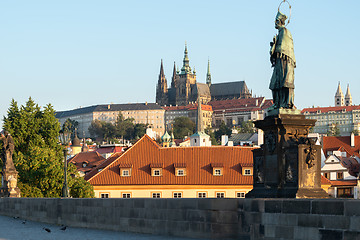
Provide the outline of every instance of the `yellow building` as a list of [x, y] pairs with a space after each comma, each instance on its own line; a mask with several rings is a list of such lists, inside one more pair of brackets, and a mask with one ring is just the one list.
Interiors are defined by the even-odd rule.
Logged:
[[94, 169], [84, 178], [93, 185], [95, 192], [95, 197], [102, 198], [228, 198], [245, 197], [245, 194], [252, 189], [253, 180], [252, 153], [253, 147], [227, 147], [223, 146], [201, 147], [173, 148], [161, 147], [146, 135], [119, 157], [106, 162], [98, 167], [103, 170]]

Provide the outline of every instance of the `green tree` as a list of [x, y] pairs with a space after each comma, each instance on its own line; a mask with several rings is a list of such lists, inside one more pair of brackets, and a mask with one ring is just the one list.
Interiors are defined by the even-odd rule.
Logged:
[[116, 135], [118, 138], [130, 140], [134, 138], [134, 120], [133, 118], [129, 118], [125, 119], [121, 113], [122, 112], [120, 112], [115, 123]]
[[[71, 134], [71, 138], [74, 138], [75, 129], [77, 132], [77, 130], [79, 123], [75, 120], [71, 120], [69, 117], [64, 123], [61, 130], [64, 132], [70, 132]], [[80, 135], [78, 134], [80, 133], [76, 132], [77, 135]]]
[[215, 137], [215, 132], [212, 130], [214, 129], [208, 128], [206, 130], [205, 128], [205, 133], [209, 135], [210, 137], [210, 138], [212, 145], [218, 145], [218, 144]]
[[[60, 128], [60, 124], [55, 117], [55, 112], [53, 108], [50, 104], [46, 105], [43, 110], [30, 98], [25, 105], [18, 107], [17, 101], [13, 100], [3, 121], [3, 128], [7, 130], [12, 136], [14, 140], [15, 146], [13, 157], [14, 163], [19, 174], [18, 182], [23, 197], [60, 197], [63, 184], [64, 175], [63, 170], [63, 155], [62, 146], [59, 145], [58, 140]], [[69, 184], [70, 188], [79, 180], [70, 176], [76, 176], [76, 168], [69, 168]]]
[[254, 125], [252, 121], [245, 121], [241, 122], [240, 126], [237, 128], [239, 133], [255, 133]]
[[338, 126], [338, 124], [333, 124], [335, 125], [332, 125], [329, 129], [327, 133], [328, 136], [340, 136], [340, 130]]
[[232, 132], [232, 130], [226, 125], [224, 121], [223, 120], [220, 124], [219, 129], [215, 131], [215, 138], [218, 143], [221, 141], [221, 137], [222, 135], [226, 135], [230, 136]]
[[185, 136], [189, 136], [192, 135], [195, 131], [195, 124], [190, 118], [186, 117], [178, 117], [174, 119], [173, 129], [174, 137], [177, 139], [181, 139], [185, 137]]

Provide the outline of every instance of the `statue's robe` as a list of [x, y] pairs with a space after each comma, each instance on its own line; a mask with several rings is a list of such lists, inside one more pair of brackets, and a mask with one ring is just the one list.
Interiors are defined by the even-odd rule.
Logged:
[[294, 52], [293, 39], [291, 34], [289, 30], [284, 27], [281, 27], [277, 36], [274, 44], [271, 49], [271, 60], [274, 68], [269, 87], [273, 91], [279, 91], [279, 97], [276, 104], [278, 107], [291, 108], [294, 106], [294, 69], [296, 66], [296, 62]]

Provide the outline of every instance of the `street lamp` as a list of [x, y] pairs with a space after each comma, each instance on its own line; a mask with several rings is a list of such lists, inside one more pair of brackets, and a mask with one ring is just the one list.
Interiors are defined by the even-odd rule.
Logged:
[[66, 160], [67, 152], [67, 147], [69, 143], [70, 139], [70, 133], [64, 131], [60, 133], [59, 137], [62, 147], [63, 145], [64, 161], [64, 181], [62, 191], [62, 197], [65, 198], [69, 197], [69, 191], [67, 183], [67, 158]]

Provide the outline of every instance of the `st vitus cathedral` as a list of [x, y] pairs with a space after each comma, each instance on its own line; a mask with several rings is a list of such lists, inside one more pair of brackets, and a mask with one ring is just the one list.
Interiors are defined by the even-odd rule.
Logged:
[[202, 104], [206, 104], [212, 100], [218, 100], [238, 98], [251, 98], [252, 96], [244, 81], [231, 82], [215, 84], [211, 83], [210, 65], [208, 61], [208, 66], [206, 80], [206, 84], [196, 82], [196, 71], [190, 68], [187, 46], [185, 45], [183, 64], [181, 71], [177, 71], [175, 63], [174, 64], [173, 74], [170, 88], [167, 87], [167, 81], [164, 72], [162, 59], [161, 61], [160, 72], [156, 92], [156, 103], [163, 106], [166, 105], [186, 105], [192, 102], [196, 102], [199, 98]]

